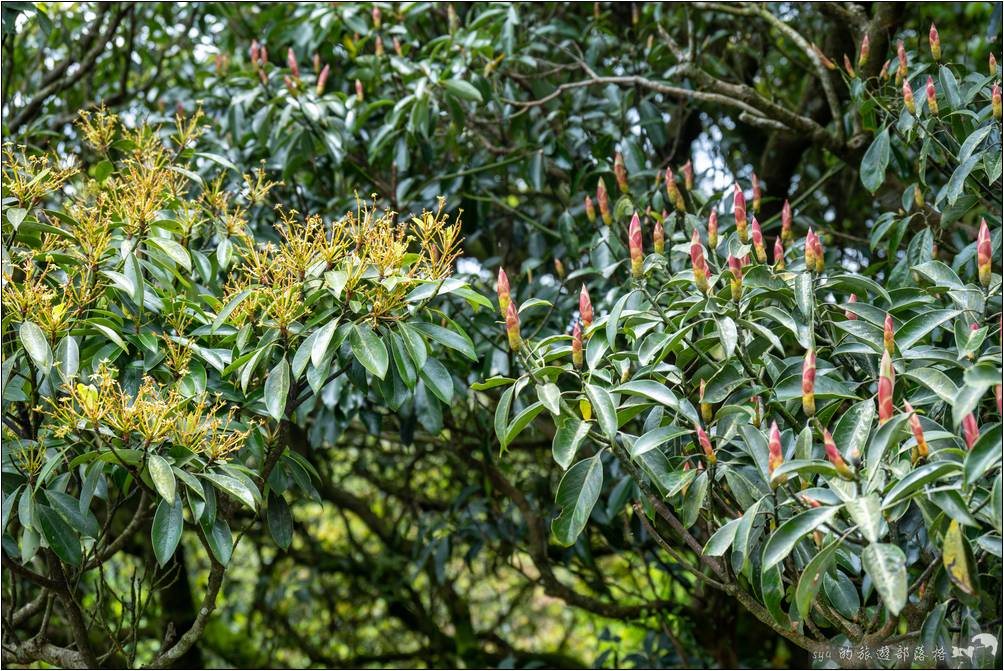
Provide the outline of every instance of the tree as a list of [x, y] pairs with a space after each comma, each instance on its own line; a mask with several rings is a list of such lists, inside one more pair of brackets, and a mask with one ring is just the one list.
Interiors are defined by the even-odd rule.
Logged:
[[[47, 16], [26, 5], [5, 7], [5, 76], [4, 125], [33, 150], [79, 145], [79, 132], [69, 125], [81, 108], [95, 112], [102, 102], [127, 118], [171, 125], [175, 112], [206, 115], [198, 150], [182, 166], [222, 194], [240, 194], [245, 172], [274, 183], [267, 199], [303, 213], [333, 221], [370, 193], [392, 210], [419, 211], [444, 194], [448, 213], [462, 212], [465, 255], [456, 275], [482, 294], [493, 293], [496, 267], [508, 269], [526, 335], [569, 333], [581, 283], [588, 283], [599, 320], [620, 300], [627, 224], [634, 208], [653, 207], [645, 230], [673, 200], [653, 183], [669, 165], [679, 176], [689, 158], [695, 187], [683, 190], [684, 208], [702, 228], [710, 203], [727, 212], [734, 174], [749, 192], [754, 171], [761, 185], [761, 228], [775, 230], [785, 197], [794, 204], [794, 230], [815, 229], [827, 251], [827, 269], [840, 262], [884, 284], [912, 285], [911, 268], [941, 253], [959, 278], [975, 277], [975, 243], [980, 216], [987, 216], [998, 247], [999, 207], [993, 161], [1000, 125], [988, 124], [991, 80], [967, 65], [1000, 48], [989, 5], [938, 5], [916, 10], [893, 5], [604, 5], [480, 6], [424, 4], [240, 6], [207, 3], [193, 6], [87, 6]], [[468, 664], [637, 665], [780, 663], [794, 653], [729, 595], [692, 587], [694, 578], [667, 555], [627, 505], [640, 494], [628, 472], [605, 471], [609, 499], [574, 546], [562, 550], [547, 533], [563, 469], [548, 455], [557, 427], [540, 410], [500, 455], [494, 419], [502, 388], [466, 388], [494, 376], [517, 378], [522, 367], [499, 338], [501, 317], [459, 286], [436, 300], [435, 324], [470, 334], [475, 360], [441, 343], [435, 353], [452, 380], [450, 402], [426, 392], [425, 379], [406, 398], [347, 372], [288, 426], [287, 445], [320, 476], [286, 493], [294, 523], [289, 550], [276, 550], [267, 522], [248, 525], [222, 590], [227, 599], [190, 653], [236, 665], [405, 663]], [[193, 534], [183, 534], [184, 572], [146, 609], [152, 640], [195, 619], [212, 559]], [[916, 122], [901, 121], [901, 85], [879, 74], [902, 38], [920, 111]], [[587, 220], [583, 199], [602, 177], [609, 189], [612, 223], [606, 245], [592, 246], [602, 226]], [[953, 207], [946, 191], [967, 136], [991, 127], [975, 146], [984, 163], [966, 177]], [[931, 18], [945, 35], [944, 56], [965, 102], [957, 104], [927, 54]], [[246, 207], [247, 231], [258, 240], [280, 240], [270, 206]], [[666, 230], [669, 264], [681, 270], [673, 245], [687, 245], [695, 221], [681, 213]], [[921, 95], [928, 71], [934, 75], [943, 113], [931, 121]], [[218, 231], [192, 248], [212, 260], [233, 236]], [[618, 150], [630, 183], [631, 204], [614, 196]], [[92, 178], [103, 174], [102, 157], [88, 149], [79, 165]], [[708, 639], [713, 625], [734, 618], [736, 638]], [[569, 638], [545, 634], [540, 618], [562, 622]], [[86, 59], [89, 35], [115, 46]], [[871, 57], [862, 67], [856, 58], [863, 35], [869, 35]], [[847, 53], [856, 74], [825, 68]], [[387, 341], [389, 378], [398, 374], [393, 336]], [[221, 291], [202, 309], [216, 315], [229, 296]], [[150, 543], [135, 536], [127, 546], [146, 553]], [[239, 640], [224, 623], [247, 622]], [[903, 240], [914, 240], [908, 260], [898, 253]], [[263, 384], [275, 359], [251, 378]], [[926, 205], [911, 204], [916, 183]], [[541, 604], [545, 593], [567, 607]]]

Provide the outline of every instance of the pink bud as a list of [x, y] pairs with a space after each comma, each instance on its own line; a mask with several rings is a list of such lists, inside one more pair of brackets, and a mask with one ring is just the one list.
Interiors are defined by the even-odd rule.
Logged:
[[737, 232], [740, 242], [744, 244], [748, 243], [747, 220], [746, 204], [744, 194], [738, 183], [734, 183], [734, 213]]
[[629, 246], [632, 276], [638, 278], [642, 276], [643, 260], [642, 235], [640, 219], [635, 211], [629, 226]]
[[707, 433], [699, 425], [695, 424], [695, 429], [698, 435], [699, 443], [705, 455], [709, 465], [714, 465], [717, 460], [715, 453]]
[[891, 359], [890, 353], [886, 350], [883, 355], [880, 367], [880, 375], [878, 383], [878, 399], [879, 421], [880, 425], [888, 421], [893, 417], [894, 411], [893, 401], [894, 385], [894, 370]]
[[824, 427], [823, 432], [824, 447], [827, 458], [836, 469], [839, 475], [845, 479], [849, 479], [853, 478], [853, 472], [847, 464], [838, 450], [830, 432]]
[[250, 59], [252, 66], [257, 67], [260, 56], [260, 46], [257, 40], [255, 38], [251, 43], [249, 51]]
[[287, 63], [294, 77], [298, 79], [300, 78], [300, 72], [296, 57], [294, 50], [290, 47], [287, 51]]
[[772, 476], [774, 472], [783, 462], [783, 454], [780, 433], [776, 421], [773, 421], [769, 433], [769, 450], [768, 475]]
[[967, 445], [967, 448], [971, 450], [979, 438], [980, 434], [975, 415], [972, 412], [967, 414], [963, 420], [963, 429], [965, 441]]
[[709, 214], [707, 230], [709, 247], [712, 251], [716, 249], [718, 245], [718, 229], [717, 212], [713, 209]]
[[891, 357], [895, 352], [894, 327], [892, 315], [887, 313], [884, 320], [884, 333], [883, 338], [885, 351], [889, 353]]
[[583, 341], [582, 328], [579, 322], [576, 321], [573, 328], [572, 337], [572, 357], [573, 365], [576, 369], [580, 369], [582, 367], [584, 359], [583, 354]]
[[511, 301], [510, 290], [510, 284], [504, 269], [500, 268], [498, 273], [497, 288], [498, 300], [501, 314], [506, 315]]
[[381, 28], [381, 12], [378, 6], [374, 6], [371, 11], [373, 22], [374, 28], [378, 30]]
[[610, 225], [612, 220], [609, 208], [608, 194], [604, 179], [601, 177], [598, 182], [597, 187], [597, 202], [602, 220], [606, 225]]
[[689, 159], [682, 168], [682, 171], [684, 175], [684, 182], [685, 188], [689, 191], [693, 190], [693, 169], [692, 164]]
[[590, 223], [594, 223], [596, 218], [596, 214], [594, 206], [591, 197], [587, 194], [584, 200], [585, 207], [585, 211], [587, 219]]
[[915, 114], [915, 104], [913, 92], [908, 80], [904, 79], [902, 85], [903, 101], [906, 108], [911, 114]]
[[815, 235], [811, 227], [807, 231], [804, 244], [804, 258], [806, 270], [812, 272], [815, 268], [815, 246], [814, 241]]
[[375, 39], [375, 48], [374, 52], [377, 57], [381, 59], [384, 55], [385, 51], [382, 36], [377, 35]]
[[979, 277], [981, 284], [985, 287], [989, 287], [992, 276], [992, 243], [989, 229], [985, 219], [981, 219], [980, 227], [977, 239], [977, 260]]
[[759, 213], [762, 197], [761, 188], [759, 178], [754, 171], [752, 174], [753, 208], [754, 213]]
[[[857, 320], [858, 318], [857, 314], [849, 310], [845, 310], [845, 316], [847, 320]], [[856, 294], [852, 293], [848, 299], [848, 303], [856, 303], [857, 301]]]
[[994, 118], [1001, 121], [1002, 115], [1002, 102], [1000, 86], [999, 82], [995, 82], [992, 88], [992, 113]]
[[815, 412], [815, 406], [814, 389], [816, 373], [816, 359], [814, 349], [809, 349], [806, 353], [803, 363], [802, 380], [802, 403], [804, 413], [808, 416], [814, 416]]
[[752, 218], [751, 229], [752, 227], [752, 237], [755, 254], [759, 263], [766, 263], [767, 259], [761, 227], [755, 215]]
[[913, 407], [908, 402], [903, 405], [910, 415], [909, 420], [911, 431], [917, 444], [916, 450], [918, 458], [926, 458], [930, 452], [918, 417]]
[[781, 237], [779, 236], [775, 238], [774, 249], [774, 265], [779, 270], [783, 270], [785, 267], [785, 249]]
[[897, 56], [899, 63], [897, 71], [897, 77], [900, 79], [904, 79], [908, 70], [908, 60], [903, 41], [899, 40], [897, 44]]
[[520, 324], [517, 309], [514, 302], [510, 302], [507, 308], [506, 315], [506, 330], [510, 349], [515, 352], [520, 350], [522, 346], [522, 341], [520, 333]]
[[[316, 94], [319, 96], [323, 95], [327, 80], [330, 74], [330, 66], [325, 64], [318, 75], [315, 90]], [[361, 91], [361, 84], [357, 79], [357, 98]]]
[[932, 56], [935, 61], [940, 61], [941, 57], [941, 51], [940, 38], [936, 27], [934, 23], [932, 23], [929, 32], [929, 40]]
[[619, 188], [622, 193], [629, 193], [629, 186], [626, 169], [623, 157], [620, 151], [615, 154], [614, 167], [615, 178]]
[[784, 242], [790, 242], [792, 238], [792, 228], [793, 218], [792, 209], [788, 200], [786, 199], [782, 208], [782, 220], [781, 237]]
[[990, 53], [988, 60], [988, 67], [989, 73], [991, 77], [996, 77], [997, 73], [997, 61], [995, 57], [994, 53]]
[[926, 87], [926, 92], [928, 108], [932, 115], [937, 115], [939, 111], [935, 85], [932, 77], [928, 76]]
[[581, 288], [579, 299], [579, 307], [580, 317], [585, 328], [588, 329], [592, 324], [594, 316], [593, 309], [587, 287], [583, 284]]
[[661, 222], [653, 220], [653, 246], [655, 253], [660, 255], [664, 253], [664, 238], [665, 232], [663, 228], [663, 224]]
[[695, 280], [695, 284], [702, 293], [707, 293], [709, 288], [707, 263], [704, 257], [703, 248], [697, 228], [693, 229], [690, 251], [692, 265], [692, 269]]
[[870, 43], [868, 34], [866, 33], [863, 38], [860, 49], [858, 61], [858, 67], [861, 68], [865, 66], [869, 60], [870, 48]]
[[850, 78], [856, 78], [856, 73], [854, 68], [846, 52], [843, 56], [843, 62], [845, 70]]
[[738, 302], [741, 298], [742, 292], [742, 282], [743, 274], [740, 260], [730, 254], [728, 258], [729, 270], [733, 277], [730, 281], [732, 297], [734, 301]]

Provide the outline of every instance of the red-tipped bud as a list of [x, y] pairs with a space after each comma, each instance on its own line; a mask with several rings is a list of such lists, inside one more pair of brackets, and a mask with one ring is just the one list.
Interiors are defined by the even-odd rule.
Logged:
[[902, 85], [902, 91], [904, 106], [911, 114], [915, 114], [916, 109], [914, 97], [912, 89], [908, 80], [904, 79]]
[[792, 231], [793, 215], [791, 206], [788, 200], [785, 200], [782, 209], [782, 218], [781, 237], [784, 243], [788, 243], [791, 241], [793, 236]]
[[743, 275], [741, 261], [735, 257], [731, 255], [728, 258], [729, 269], [732, 276], [730, 284], [733, 301], [739, 302], [742, 295], [742, 281]]
[[501, 267], [498, 272], [497, 287], [497, 292], [500, 312], [504, 317], [507, 313], [511, 302], [510, 285], [507, 275]]
[[811, 272], [816, 268], [815, 255], [815, 246], [814, 242], [815, 234], [810, 227], [805, 237], [804, 248], [804, 259], [806, 270]]
[[[324, 86], [327, 82], [327, 78], [331, 73], [331, 65], [324, 65], [324, 67], [320, 68], [320, 73], [317, 74], [317, 85], [313, 88], [317, 95], [324, 95]], [[355, 87], [356, 95], [358, 94], [359, 85]]]
[[693, 231], [690, 250], [692, 265], [692, 269], [695, 280], [695, 284], [701, 293], [707, 293], [709, 289], [708, 270], [698, 230], [695, 228]]
[[628, 234], [632, 276], [639, 279], [642, 275], [644, 258], [642, 243], [642, 235], [640, 219], [636, 211], [633, 216], [629, 226], [629, 230]]
[[883, 354], [880, 367], [880, 374], [878, 382], [878, 403], [879, 421], [880, 425], [888, 421], [893, 417], [894, 411], [893, 398], [895, 373], [889, 351], [884, 351]]
[[594, 316], [593, 309], [587, 287], [583, 284], [580, 292], [579, 301], [579, 307], [580, 317], [585, 329], [588, 329], [592, 324]]
[[738, 183], [734, 183], [734, 213], [737, 232], [740, 242], [744, 244], [748, 244], [747, 214], [745, 197], [743, 192]]
[[828, 70], [836, 70], [837, 66], [823, 53], [815, 43], [811, 43], [811, 48], [821, 64]]
[[695, 423], [695, 429], [697, 433], [700, 445], [705, 455], [709, 465], [714, 465], [717, 460], [715, 453], [710, 440], [705, 430]]
[[609, 206], [608, 194], [605, 180], [601, 177], [597, 184], [597, 190], [596, 194], [598, 206], [602, 220], [608, 226], [612, 223], [612, 219]]
[[856, 78], [856, 73], [854, 68], [846, 52], [843, 56], [843, 63], [845, 70], [850, 78]]
[[997, 61], [994, 53], [990, 53], [988, 60], [988, 67], [989, 73], [991, 77], [996, 77], [997, 73]]
[[882, 81], [888, 80], [889, 76], [889, 71], [892, 61], [891, 59], [886, 61], [880, 71], [879, 76]]
[[713, 418], [713, 409], [712, 404], [705, 402], [704, 398], [706, 386], [706, 382], [703, 378], [700, 382], [699, 391], [699, 404], [701, 416], [705, 423], [710, 423]]
[[884, 321], [884, 330], [883, 339], [885, 351], [889, 353], [891, 357], [895, 353], [894, 324], [891, 314], [886, 314]]
[[846, 479], [853, 479], [854, 475], [853, 471], [848, 465], [837, 448], [830, 432], [824, 427], [823, 432], [824, 448], [827, 458], [836, 469], [839, 475]]
[[577, 369], [581, 369], [584, 361], [583, 348], [583, 339], [582, 328], [579, 322], [577, 320], [572, 331], [572, 358], [573, 366]]
[[870, 41], [868, 35], [865, 34], [862, 41], [859, 53], [858, 64], [858, 68], [862, 68], [868, 63], [870, 52]]
[[905, 46], [902, 40], [899, 40], [897, 44], [897, 50], [898, 66], [896, 75], [898, 84], [901, 81], [905, 80], [908, 70], [908, 61]]
[[629, 193], [629, 186], [625, 163], [621, 152], [617, 151], [615, 156], [614, 165], [614, 171], [616, 182], [620, 191], [623, 193]]
[[979, 438], [980, 434], [975, 415], [972, 412], [967, 414], [963, 420], [963, 431], [966, 444], [968, 449], [971, 450]]
[[321, 70], [321, 64], [320, 57], [319, 53], [315, 53], [312, 58], [313, 71], [315, 75], [319, 74]]
[[814, 393], [816, 373], [816, 358], [814, 349], [809, 349], [806, 353], [803, 361], [802, 378], [802, 404], [804, 413], [808, 416], [814, 416], [815, 412], [815, 398]]
[[707, 229], [709, 247], [712, 251], [717, 248], [719, 239], [718, 236], [718, 219], [716, 210], [712, 210], [709, 214]]
[[287, 64], [292, 73], [294, 78], [299, 79], [300, 77], [300, 72], [296, 56], [294, 50], [290, 47], [287, 51]]
[[932, 23], [929, 32], [929, 40], [932, 57], [936, 61], [941, 61], [941, 52], [940, 37], [937, 29], [934, 23]]
[[378, 6], [373, 6], [372, 10], [373, 27], [378, 30], [381, 28], [381, 12]]
[[563, 280], [566, 274], [565, 266], [560, 258], [554, 257], [554, 264], [555, 272], [558, 277]]
[[375, 39], [375, 47], [374, 52], [377, 57], [380, 58], [384, 56], [385, 52], [383, 41], [382, 37], [378, 34]]
[[656, 254], [663, 254], [665, 245], [664, 238], [665, 240], [665, 233], [663, 225], [660, 221], [654, 221], [653, 226], [653, 247]]
[[292, 78], [288, 75], [284, 75], [284, 83], [287, 90], [291, 95], [295, 96], [297, 92], [297, 88]]
[[392, 39], [392, 46], [396, 55], [399, 56], [403, 56], [403, 52], [401, 43], [397, 36], [393, 36]]
[[784, 245], [780, 236], [775, 238], [774, 249], [774, 267], [778, 270], [783, 270], [785, 267], [785, 250]]
[[507, 308], [505, 320], [506, 324], [506, 331], [510, 348], [513, 352], [521, 350], [522, 345], [522, 341], [520, 333], [520, 324], [517, 309], [514, 302], [509, 302]]
[[[857, 320], [858, 318], [857, 314], [850, 310], [845, 310], [845, 316], [847, 320]], [[857, 299], [856, 294], [852, 293], [848, 299], [848, 303], [856, 303]]]
[[754, 213], [759, 213], [762, 200], [762, 193], [759, 178], [754, 171], [751, 178], [752, 184], [753, 200], [752, 205]]
[[992, 275], [992, 243], [989, 229], [985, 219], [981, 219], [980, 227], [977, 240], [977, 253], [978, 273], [981, 284], [985, 287], [989, 287]]
[[774, 472], [784, 462], [780, 433], [775, 420], [771, 426], [769, 434], [769, 450], [768, 473], [769, 477], [772, 477]]
[[593, 202], [591, 197], [587, 194], [584, 199], [585, 211], [587, 218], [590, 223], [594, 223], [596, 218], [596, 213]]
[[766, 263], [767, 259], [766, 251], [763, 238], [762, 229], [755, 215], [753, 216], [751, 225], [752, 231], [752, 237], [755, 254], [759, 263]]
[[671, 168], [668, 165], [665, 172], [665, 185], [668, 199], [678, 211], [685, 211], [685, 203], [681, 192], [678, 188], [675, 180], [675, 176]]
[[259, 65], [260, 55], [260, 46], [257, 40], [255, 38], [251, 43], [249, 50], [250, 59], [253, 69], [257, 70]]
[[919, 418], [914, 409], [908, 402], [904, 404], [906, 410], [910, 415], [909, 420], [911, 431], [915, 439], [916, 443], [913, 462], [915, 463], [928, 456], [929, 450]]
[[926, 87], [927, 104], [929, 110], [932, 115], [937, 115], [939, 112], [935, 85], [932, 77], [928, 76]]
[[815, 269], [817, 273], [822, 273], [825, 269], [825, 255], [820, 236], [814, 234], [813, 239]]
[[999, 82], [995, 82], [992, 88], [992, 93], [991, 97], [992, 101], [992, 113], [994, 118], [998, 120], [1002, 120], [1002, 102], [1000, 84]]
[[694, 186], [692, 162], [689, 160], [683, 165], [682, 170], [684, 177], [684, 185], [687, 191], [692, 191]]
[[998, 409], [998, 414], [1004, 414], [1004, 386], [999, 384], [994, 387], [994, 391], [997, 409]]

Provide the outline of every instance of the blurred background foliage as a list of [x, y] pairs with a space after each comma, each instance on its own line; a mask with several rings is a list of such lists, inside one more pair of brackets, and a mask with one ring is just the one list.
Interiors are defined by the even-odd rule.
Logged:
[[[946, 59], [984, 73], [989, 53], [1000, 54], [1001, 10], [997, 3], [769, 3], [764, 5], [700, 3], [275, 3], [11, 3], [3, 5], [3, 131], [6, 140], [60, 153], [80, 145], [73, 123], [79, 111], [105, 106], [129, 123], [172, 123], [175, 115], [207, 114], [199, 170], [239, 186], [242, 173], [262, 166], [278, 186], [273, 199], [304, 214], [341, 215], [362, 196], [398, 212], [418, 211], [444, 195], [451, 213], [463, 212], [465, 252], [457, 271], [490, 295], [497, 267], [509, 268], [526, 295], [573, 304], [582, 280], [603, 280], [601, 271], [577, 274], [580, 248], [593, 237], [582, 203], [601, 178], [614, 190], [613, 157], [620, 150], [632, 181], [656, 183], [658, 171], [692, 162], [696, 187], [718, 203], [735, 179], [748, 186], [755, 171], [764, 192], [761, 220], [770, 231], [785, 199], [797, 202], [796, 224], [817, 226], [831, 255], [882, 280], [897, 261], [871, 239], [882, 213], [895, 212], [903, 228], [937, 225], [939, 246], [954, 253], [976, 238], [977, 206], [1000, 227], [1000, 181], [985, 176], [945, 221], [937, 196], [954, 172], [947, 156], [896, 132], [885, 176], [874, 194], [863, 186], [859, 166], [885, 120], [877, 102], [899, 105], [899, 89], [880, 75], [900, 39], [911, 56], [927, 50], [928, 25], [937, 22]], [[227, 574], [219, 612], [184, 665], [281, 666], [411, 665], [668, 667], [694, 665], [805, 665], [807, 658], [748, 617], [725, 595], [692, 589], [623, 512], [628, 485], [593, 515], [593, 536], [565, 550], [547, 542], [557, 479], [545, 426], [523, 434], [501, 461], [492, 423], [493, 394], [469, 392], [453, 402], [396, 414], [361, 401], [325, 409], [297, 431], [298, 449], [321, 473], [316, 500], [296, 504], [294, 543], [284, 552], [265, 541], [267, 530], [253, 528]], [[479, 364], [455, 355], [449, 362], [458, 389], [511, 368], [495, 314], [458, 302], [443, 309], [474, 338]], [[208, 564], [198, 544], [184, 539], [179, 581], [146, 616], [149, 640], [157, 641], [168, 623], [191, 621]], [[821, 69], [804, 41], [839, 65], [845, 55], [857, 66], [856, 81], [841, 69]], [[543, 320], [551, 331], [570, 328], [569, 311], [556, 309]], [[275, 217], [262, 207], [249, 213], [265, 238]], [[591, 288], [599, 312], [607, 306], [600, 281]], [[84, 155], [82, 170], [100, 170], [100, 157]], [[870, 58], [859, 65], [862, 36], [870, 36]], [[917, 184], [924, 205], [909, 205]], [[652, 209], [673, 208], [656, 194]]]

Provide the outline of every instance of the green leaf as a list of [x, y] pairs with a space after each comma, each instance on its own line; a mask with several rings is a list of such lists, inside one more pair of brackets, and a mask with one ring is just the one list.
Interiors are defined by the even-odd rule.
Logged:
[[902, 375], [906, 378], [911, 378], [916, 380], [932, 391], [942, 400], [947, 403], [952, 404], [958, 396], [959, 390], [953, 381], [945, 374], [939, 370], [932, 368], [920, 368], [916, 369], [908, 370]]
[[731, 546], [735, 538], [739, 523], [741, 522], [742, 518], [737, 518], [726, 523], [717, 530], [709, 539], [702, 551], [705, 556], [722, 556]]
[[202, 522], [203, 531], [207, 542], [213, 555], [218, 562], [224, 565], [228, 564], [231, 558], [233, 550], [232, 534], [229, 526], [221, 515], [217, 515], [213, 521], [212, 526]]
[[270, 533], [277, 546], [284, 550], [289, 548], [292, 541], [292, 518], [288, 504], [282, 496], [273, 491], [269, 493], [267, 511], [267, 522]]
[[479, 103], [483, 102], [483, 98], [479, 90], [473, 85], [466, 81], [458, 79], [450, 79], [443, 82], [443, 86], [449, 94], [461, 100], [475, 102]]
[[888, 127], [882, 130], [875, 138], [863, 157], [860, 170], [860, 178], [862, 183], [871, 193], [875, 193], [882, 185], [885, 180], [885, 175], [890, 156], [890, 139]]
[[902, 550], [895, 545], [880, 543], [872, 543], [866, 547], [861, 557], [863, 567], [872, 580], [887, 609], [894, 615], [898, 615], [907, 602], [907, 582], [906, 559]]
[[811, 322], [815, 302], [813, 290], [812, 277], [809, 272], [804, 272], [797, 275], [794, 281], [794, 293], [796, 302], [804, 317]]
[[46, 541], [55, 554], [64, 562], [77, 567], [81, 562], [82, 556], [80, 544], [77, 535], [61, 515], [52, 508], [42, 504], [35, 504], [34, 511], [37, 522]]
[[252, 289], [245, 289], [240, 292], [231, 298], [227, 302], [215, 317], [210, 329], [210, 333], [214, 333], [222, 326], [233, 311], [249, 296], [254, 292]]
[[701, 471], [687, 491], [684, 498], [681, 519], [682, 524], [687, 528], [692, 527], [697, 521], [701, 510], [704, 506], [709, 484], [709, 478], [707, 470]]
[[567, 470], [573, 459], [581, 443], [587, 436], [592, 426], [591, 422], [586, 422], [574, 417], [563, 417], [559, 421], [552, 445], [552, 455], [556, 463], [560, 465], [563, 470]]
[[350, 344], [353, 354], [363, 366], [378, 378], [383, 379], [386, 374], [389, 363], [388, 352], [383, 342], [368, 325], [354, 325], [349, 336]]
[[290, 368], [287, 360], [284, 355], [271, 370], [266, 379], [264, 387], [264, 396], [266, 407], [270, 416], [277, 421], [284, 418], [290, 384]]
[[952, 583], [968, 595], [975, 595], [976, 591], [974, 584], [974, 567], [971, 558], [971, 552], [963, 530], [956, 520], [952, 520], [949, 525], [944, 537], [942, 550], [944, 567]]
[[443, 364], [434, 358], [428, 358], [425, 365], [418, 371], [421, 378], [434, 395], [446, 404], [450, 404], [453, 400], [454, 390], [453, 381], [449, 372]]
[[875, 403], [869, 399], [855, 404], [848, 409], [840, 418], [833, 432], [834, 442], [845, 457], [864, 454], [864, 452], [875, 416]]
[[616, 302], [607, 317], [606, 330], [607, 343], [612, 346], [616, 341], [616, 335], [618, 330], [620, 318], [624, 308], [627, 302], [634, 293], [629, 291]]
[[946, 200], [949, 206], [954, 205], [962, 193], [966, 180], [981, 158], [980, 154], [970, 157], [958, 165], [943, 190], [939, 193], [938, 202], [940, 204], [942, 200]]
[[158, 564], [163, 568], [173, 555], [181, 538], [184, 520], [182, 503], [179, 496], [171, 501], [165, 500], [160, 501], [156, 510], [151, 529], [151, 538], [154, 551]]
[[166, 460], [159, 455], [151, 453], [148, 457], [148, 461], [147, 465], [150, 477], [158, 494], [166, 501], [171, 502], [175, 501], [176, 485], [176, 479], [173, 470]]
[[539, 401], [524, 408], [512, 421], [506, 430], [505, 439], [502, 447], [508, 447], [512, 442], [533, 419], [545, 408]]
[[816, 554], [806, 566], [797, 583], [795, 595], [795, 602], [799, 613], [803, 620], [807, 619], [819, 590], [822, 585], [824, 577], [834, 561], [837, 550], [842, 542], [840, 539], [836, 539]]
[[965, 482], [969, 485], [976, 483], [989, 471], [1001, 463], [1002, 426], [998, 423], [992, 426], [989, 430], [985, 430], [966, 456], [964, 468]]
[[316, 368], [320, 368], [323, 362], [330, 343], [339, 323], [338, 318], [332, 319], [317, 331], [310, 349], [310, 358], [311, 362]]
[[55, 362], [58, 374], [61, 380], [65, 383], [71, 382], [76, 376], [79, 369], [79, 359], [80, 355], [78, 343], [74, 336], [67, 334], [60, 341], [55, 350]]
[[954, 462], [941, 461], [923, 465], [913, 470], [908, 474], [897, 481], [885, 495], [882, 502], [882, 508], [887, 509], [902, 500], [929, 483], [950, 475], [958, 473], [961, 469], [960, 465]]
[[591, 384], [586, 384], [586, 391], [599, 425], [601, 429], [610, 441], [616, 440], [618, 425], [616, 409], [609, 393], [601, 387]]
[[[459, 352], [472, 361], [478, 361], [477, 354], [470, 338], [465, 334], [433, 324], [422, 322], [410, 322], [407, 328], [402, 328], [402, 333], [405, 337], [406, 346], [411, 350], [415, 345], [409, 342], [407, 333], [412, 327], [436, 342]], [[416, 363], [420, 368], [425, 362], [419, 363], [416, 359]]]
[[546, 383], [541, 385], [536, 386], [537, 395], [539, 400], [552, 415], [557, 416], [561, 415], [560, 398], [561, 392], [557, 385], [553, 383]]
[[875, 493], [862, 497], [856, 498], [846, 502], [845, 506], [852, 519], [858, 526], [862, 533], [869, 542], [874, 543], [878, 541], [883, 532], [884, 521], [881, 510], [881, 501]]
[[666, 443], [675, 438], [685, 435], [690, 434], [691, 430], [682, 428], [672, 425], [668, 425], [650, 430], [637, 439], [630, 448], [630, 455], [636, 458]]
[[559, 484], [556, 496], [556, 502], [562, 512], [552, 521], [552, 532], [559, 543], [568, 547], [574, 543], [585, 526], [602, 489], [603, 471], [600, 455], [592, 457], [581, 461], [572, 466], [564, 475]]
[[219, 489], [229, 494], [243, 503], [253, 511], [257, 509], [256, 502], [256, 497], [247, 484], [236, 478], [225, 475], [213, 473], [201, 473], [201, 477], [207, 480]]
[[52, 353], [48, 342], [42, 330], [34, 323], [30, 321], [23, 321], [19, 328], [19, 336], [23, 346], [31, 359], [43, 374], [47, 374], [52, 364]]
[[899, 349], [904, 352], [909, 349], [936, 328], [945, 322], [954, 318], [959, 314], [959, 310], [928, 310], [906, 322], [895, 334], [896, 343]]
[[165, 253], [174, 262], [190, 273], [192, 269], [191, 258], [187, 250], [179, 243], [171, 239], [163, 238], [146, 237], [146, 241], [152, 243]]
[[828, 506], [806, 510], [785, 521], [770, 537], [764, 548], [763, 555], [762, 570], [767, 570], [780, 562], [791, 553], [798, 542], [807, 534], [813, 531], [833, 518], [840, 509], [840, 506]]

